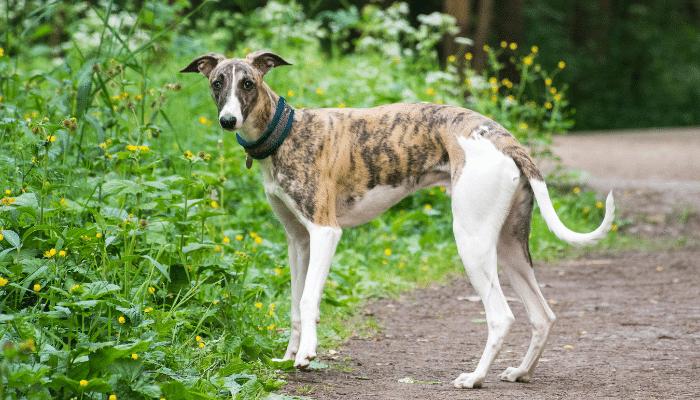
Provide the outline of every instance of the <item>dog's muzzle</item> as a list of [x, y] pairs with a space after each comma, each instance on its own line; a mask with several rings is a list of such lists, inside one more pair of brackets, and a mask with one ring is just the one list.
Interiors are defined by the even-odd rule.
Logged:
[[219, 119], [220, 125], [223, 129], [229, 130], [233, 130], [235, 129], [237, 120], [236, 117], [230, 116], [232, 117], [222, 117]]

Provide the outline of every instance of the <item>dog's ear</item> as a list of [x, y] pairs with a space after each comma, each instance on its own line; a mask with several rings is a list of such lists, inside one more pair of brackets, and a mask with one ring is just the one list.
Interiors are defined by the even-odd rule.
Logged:
[[208, 53], [208, 54], [201, 56], [197, 58], [193, 61], [186, 67], [179, 72], [200, 72], [208, 77], [211, 72], [216, 66], [217, 64], [225, 59], [225, 56], [215, 53]]
[[283, 65], [293, 65], [286, 61], [276, 54], [269, 52], [258, 50], [247, 55], [246, 58], [250, 63], [261, 71], [263, 75], [267, 73], [271, 68], [277, 67]]

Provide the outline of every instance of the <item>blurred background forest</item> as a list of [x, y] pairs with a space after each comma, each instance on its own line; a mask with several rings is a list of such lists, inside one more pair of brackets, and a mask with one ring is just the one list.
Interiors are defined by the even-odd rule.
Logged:
[[[700, 0], [408, 0], [409, 20], [415, 26], [419, 25], [416, 17], [437, 11], [453, 15], [459, 32], [440, 41], [438, 51], [443, 64], [452, 54], [461, 63], [466, 52], [473, 52], [472, 68], [478, 72], [486, 65], [485, 54], [479, 51], [485, 45], [496, 46], [503, 41], [527, 47], [538, 46], [541, 51], [539, 61], [544, 68], [550, 68], [562, 59], [567, 65], [560, 78], [569, 85], [569, 95], [577, 130], [633, 128], [700, 125]], [[169, 1], [117, 0], [114, 4], [125, 11], [151, 10], [151, 17], [145, 20], [155, 29], [164, 27], [197, 7], [202, 7], [185, 25], [174, 29], [182, 33], [191, 29], [226, 37], [220, 52], [244, 46], [250, 32], [244, 20], [235, 22], [221, 15], [253, 15], [267, 0], [211, 1]], [[6, 34], [5, 52], [10, 55], [31, 48], [34, 54], [43, 50], [35, 45], [47, 45], [42, 49], [56, 57], [87, 9], [54, 3], [7, 0], [7, 10], [13, 10], [0, 23]], [[300, 3], [306, 17], [331, 26], [330, 30], [346, 36], [347, 45], [338, 51], [351, 54], [360, 35], [358, 11], [370, 3], [387, 8], [394, 2], [367, 0], [311, 0]], [[42, 13], [43, 26], [28, 26], [21, 22], [27, 15]], [[510, 80], [518, 80], [518, 74], [512, 67], [504, 72]], [[81, 2], [95, 7], [100, 1]]]

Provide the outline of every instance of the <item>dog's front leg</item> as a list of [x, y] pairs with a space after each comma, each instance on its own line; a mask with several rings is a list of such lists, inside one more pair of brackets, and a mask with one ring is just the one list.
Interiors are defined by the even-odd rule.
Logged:
[[308, 228], [310, 241], [310, 253], [308, 269], [300, 302], [301, 322], [301, 337], [299, 349], [296, 356], [294, 366], [302, 369], [308, 367], [310, 363], [316, 356], [318, 340], [316, 327], [320, 319], [319, 307], [323, 290], [329, 271], [332, 258], [342, 233], [340, 229], [327, 226], [318, 226], [310, 224]]
[[273, 211], [285, 229], [288, 247], [288, 254], [291, 278], [291, 330], [288, 346], [282, 361], [294, 360], [299, 349], [301, 336], [301, 318], [300, 303], [304, 288], [305, 281], [309, 264], [310, 244], [310, 238], [309, 233], [305, 226], [295, 217], [278, 197], [274, 196], [268, 196], [269, 203]]

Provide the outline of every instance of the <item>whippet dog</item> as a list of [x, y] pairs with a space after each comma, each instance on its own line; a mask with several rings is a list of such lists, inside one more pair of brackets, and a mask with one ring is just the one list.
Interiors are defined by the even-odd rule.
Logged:
[[483, 302], [488, 326], [488, 338], [484, 352], [474, 372], [462, 374], [452, 382], [459, 388], [480, 388], [514, 320], [499, 283], [497, 265], [501, 266], [526, 309], [532, 326], [532, 341], [520, 366], [508, 368], [499, 377], [504, 380], [526, 382], [530, 380], [556, 318], [541, 293], [534, 276], [529, 248], [529, 236], [533, 203], [536, 198], [547, 226], [563, 241], [579, 245], [592, 244], [605, 237], [613, 224], [614, 206], [612, 191], [607, 197], [604, 221], [595, 231], [585, 234], [573, 232], [564, 226], [554, 210], [542, 174], [523, 146], [504, 128], [492, 120], [471, 110], [452, 106], [424, 103], [386, 105], [367, 109], [294, 109], [262, 80], [273, 67], [292, 65], [274, 53], [257, 51], [241, 59], [210, 53], [197, 58], [180, 72], [200, 72], [207, 77], [221, 127], [228, 131], [239, 131], [238, 141], [247, 151], [247, 167], [257, 158], [263, 177], [263, 187], [270, 205], [286, 232], [291, 276], [291, 335], [283, 360], [295, 360], [295, 367], [305, 369], [317, 355], [317, 328], [321, 296], [342, 228], [360, 225], [374, 219], [406, 196], [422, 188], [442, 186], [452, 198], [453, 228], [459, 253], [470, 281]]

